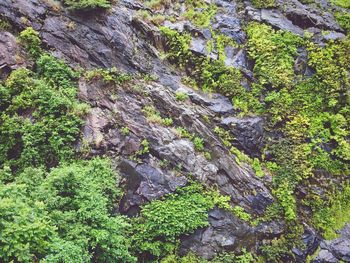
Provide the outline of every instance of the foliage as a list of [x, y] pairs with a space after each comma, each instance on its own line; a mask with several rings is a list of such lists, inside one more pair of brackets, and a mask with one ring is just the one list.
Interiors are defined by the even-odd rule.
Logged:
[[350, 1], [348, 0], [332, 0], [333, 3], [341, 7], [346, 8], [350, 8]]
[[345, 224], [349, 222], [350, 218], [350, 186], [346, 185], [343, 190], [335, 192], [334, 197], [329, 200], [327, 205], [322, 205], [322, 202], [316, 200], [313, 202], [314, 218], [314, 224], [320, 228], [325, 231], [324, 236], [327, 239], [333, 239], [337, 237], [336, 231], [342, 228]]
[[276, 6], [276, 4], [275, 0], [252, 0], [252, 4], [257, 8], [272, 8]]
[[91, 80], [101, 79], [108, 83], [121, 84], [122, 84], [131, 80], [132, 79], [132, 75], [120, 72], [117, 68], [113, 67], [112, 68], [106, 69], [102, 69], [102, 68], [90, 70], [86, 72], [84, 76], [87, 81], [93, 81]]
[[11, 166], [14, 169], [21, 169], [27, 166], [37, 166], [44, 165], [51, 167], [55, 165], [61, 160], [66, 160], [72, 157], [74, 153], [73, 145], [80, 133], [80, 127], [82, 123], [81, 116], [85, 111], [86, 107], [77, 101], [75, 81], [77, 74], [62, 62], [49, 55], [42, 54], [37, 61], [37, 74], [28, 70], [23, 68], [13, 71], [6, 81], [4, 87], [0, 88], [0, 107], [2, 111], [0, 118], [0, 163]]
[[161, 124], [166, 126], [170, 126], [173, 125], [173, 121], [171, 117], [162, 118], [159, 111], [157, 111], [155, 107], [150, 105], [146, 105], [142, 110], [143, 112], [146, 116], [148, 122], [152, 123], [156, 123]]
[[196, 85], [200, 87], [205, 91], [211, 92], [215, 91], [227, 96], [234, 98], [236, 108], [248, 113], [251, 109], [259, 108], [259, 102], [252, 94], [241, 85], [242, 76], [239, 70], [232, 67], [226, 67], [224, 61], [225, 57], [224, 52], [224, 47], [227, 45], [233, 45], [232, 40], [230, 42], [227, 37], [219, 35], [215, 35], [216, 45], [219, 52], [219, 60], [213, 60], [208, 57], [199, 57], [191, 52], [189, 49], [191, 37], [188, 33], [181, 34], [174, 30], [164, 27], [159, 28], [164, 36], [165, 35], [167, 39], [167, 58], [172, 62], [177, 63], [180, 67], [185, 69], [188, 73], [195, 81]]
[[208, 4], [202, 1], [196, 0], [189, 0], [185, 1], [187, 9], [183, 16], [188, 19], [195, 25], [201, 28], [208, 28], [210, 25], [211, 20], [215, 15], [217, 11], [217, 5], [213, 4], [208, 5]]
[[176, 100], [179, 101], [184, 101], [188, 99], [189, 97], [187, 93], [183, 92], [176, 92], [175, 97], [176, 95]]
[[259, 82], [263, 85], [269, 83], [275, 88], [283, 85], [288, 87], [292, 84], [294, 77], [293, 64], [294, 66], [294, 58], [297, 53], [297, 47], [302, 44], [302, 40], [298, 37], [289, 32], [277, 31], [274, 30], [269, 26], [253, 22], [248, 25], [247, 32], [249, 38], [248, 47], [249, 56], [255, 60], [254, 72], [259, 78]]
[[350, 31], [350, 14], [348, 13], [343, 12], [339, 12], [335, 14], [335, 17], [340, 26], [344, 29], [349, 33]]
[[203, 138], [198, 137], [194, 137], [193, 139], [193, 143], [196, 151], [203, 151], [204, 149], [204, 142]]
[[143, 206], [140, 217], [134, 219], [134, 246], [137, 251], [142, 252], [147, 252], [157, 257], [165, 255], [172, 252], [176, 247], [178, 235], [191, 233], [198, 228], [208, 226], [208, 210], [213, 208], [217, 204], [218, 200], [214, 198], [213, 192], [207, 191], [200, 184], [194, 183], [185, 187], [177, 189], [175, 193], [166, 195], [164, 199], [154, 200]]
[[1, 213], [0, 233], [2, 237], [0, 241], [0, 257], [6, 261], [32, 262], [36, 259], [44, 259], [44, 262], [72, 262], [88, 262], [92, 259], [101, 262], [135, 262], [128, 250], [130, 246], [129, 239], [124, 238], [130, 228], [126, 218], [119, 216], [111, 216], [114, 202], [120, 198], [121, 193], [116, 187], [116, 176], [111, 167], [111, 163], [104, 159], [94, 159], [89, 161], [66, 164], [60, 166], [47, 173], [41, 168], [28, 168], [18, 175], [13, 182], [0, 185]]
[[42, 50], [40, 46], [41, 45], [41, 41], [38, 32], [35, 31], [32, 27], [28, 27], [19, 34], [19, 40], [20, 42], [28, 52], [31, 57], [37, 58], [42, 52]]
[[84, 10], [88, 10], [98, 8], [107, 9], [111, 7], [111, 5], [110, 0], [63, 0], [64, 3], [71, 9]]

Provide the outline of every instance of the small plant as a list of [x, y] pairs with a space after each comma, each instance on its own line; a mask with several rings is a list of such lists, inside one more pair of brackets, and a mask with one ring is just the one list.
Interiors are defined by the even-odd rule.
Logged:
[[212, 160], [212, 157], [210, 152], [205, 151], [204, 153], [203, 153], [205, 158], [209, 161]]
[[39, 33], [36, 31], [31, 27], [27, 27], [26, 29], [22, 31], [19, 35], [19, 40], [20, 42], [28, 52], [31, 57], [35, 58], [39, 57], [42, 52], [41, 45], [41, 40], [39, 37]]
[[187, 138], [191, 140], [193, 139], [194, 135], [189, 132], [188, 130], [183, 127], [177, 127], [176, 130], [177, 133], [180, 138]]
[[165, 118], [162, 120], [163, 124], [163, 125], [168, 126], [174, 125], [173, 124], [173, 119], [171, 118]]
[[125, 136], [129, 135], [130, 131], [128, 127], [125, 126], [121, 128], [121, 133], [124, 137]]
[[147, 139], [145, 139], [141, 141], [141, 148], [137, 153], [137, 155], [143, 155], [149, 153], [149, 143]]
[[241, 206], [235, 206], [232, 210], [233, 214], [236, 215], [236, 216], [244, 221], [249, 221], [251, 219], [251, 215], [246, 212], [245, 211]]
[[184, 101], [188, 99], [189, 97], [187, 93], [183, 92], [179, 91], [181, 92], [176, 92], [175, 96], [177, 101]]
[[196, 151], [203, 151], [204, 149], [204, 142], [203, 138], [198, 137], [194, 137], [193, 139], [193, 143]]
[[85, 72], [84, 76], [87, 81], [91, 81], [97, 79], [103, 79], [106, 83], [122, 84], [132, 80], [132, 75], [120, 72], [117, 68], [113, 67], [109, 69], [96, 69]]
[[265, 175], [263, 170], [262, 169], [259, 159], [255, 158], [254, 158], [252, 163], [252, 167], [254, 170], [257, 177], [264, 177], [264, 175]]
[[272, 8], [276, 6], [276, 4], [275, 0], [252, 0], [252, 4], [257, 8]]

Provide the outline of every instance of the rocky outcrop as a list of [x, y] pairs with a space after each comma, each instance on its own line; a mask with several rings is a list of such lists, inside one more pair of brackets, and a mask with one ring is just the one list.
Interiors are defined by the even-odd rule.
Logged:
[[350, 223], [349, 223], [341, 230], [340, 231], [340, 237], [333, 240], [325, 240], [321, 242], [320, 247], [321, 249], [313, 262], [315, 263], [336, 262], [350, 262]]
[[25, 61], [20, 59], [19, 53], [20, 51], [17, 45], [16, 38], [11, 33], [3, 31], [0, 31], [1, 36], [0, 41], [0, 77], [5, 77], [12, 70], [17, 68], [21, 66], [25, 66]]
[[[130, 83], [119, 85], [98, 80], [87, 81], [82, 78], [79, 82], [79, 98], [91, 106], [83, 130], [84, 138], [77, 147], [90, 147], [87, 155], [108, 155], [113, 159], [124, 179], [126, 191], [118, 210], [132, 217], [139, 213], [141, 205], [170, 193], [187, 184], [189, 178], [194, 178], [206, 185], [217, 187], [222, 194], [230, 196], [232, 205], [239, 205], [252, 215], [262, 215], [273, 199], [265, 180], [256, 177], [250, 164], [239, 163], [213, 131], [216, 126], [225, 127], [235, 139], [234, 146], [252, 157], [259, 157], [264, 147], [264, 119], [256, 116], [238, 117], [230, 99], [218, 94], [207, 94], [189, 88], [181, 83], [181, 74], [158, 54], [164, 47], [164, 40], [156, 27], [146, 23], [134, 16], [135, 11], [146, 8], [140, 3], [130, 0], [120, 0], [107, 12], [69, 12], [57, 2], [33, 0], [1, 0], [0, 5], [0, 14], [19, 30], [31, 26], [39, 32], [46, 48], [55, 56], [65, 59], [70, 65], [88, 68], [102, 67], [107, 68], [116, 67], [123, 72], [134, 73], [151, 73], [158, 76], [158, 81], [151, 82], [135, 76]], [[320, 10], [312, 6], [304, 5], [297, 1], [280, 1], [275, 9], [255, 9], [247, 0], [242, 7], [235, 1], [215, 0], [218, 10], [212, 22], [212, 28], [235, 40], [241, 46], [225, 48], [225, 64], [240, 69], [248, 80], [252, 79], [252, 69], [244, 45], [247, 41], [243, 26], [247, 20], [261, 21], [279, 29], [287, 30], [302, 36], [305, 30], [315, 33], [314, 39], [318, 42], [344, 37], [344, 32], [327, 10], [327, 6]], [[207, 259], [224, 250], [238, 251], [243, 247], [255, 249], [261, 239], [279, 237], [285, 229], [283, 222], [274, 221], [254, 227], [231, 214], [220, 209], [209, 211], [209, 227], [197, 230], [193, 234], [181, 237], [180, 251], [184, 254], [190, 250]], [[190, 48], [195, 54], [216, 59], [218, 55], [215, 48], [208, 54], [205, 44], [213, 38], [210, 30], [198, 28], [188, 21], [172, 22], [166, 21], [164, 25], [182, 32], [189, 32], [192, 37]], [[327, 262], [350, 261], [349, 248], [349, 235], [344, 232], [341, 237], [332, 241], [323, 241], [315, 262]], [[19, 59], [15, 37], [9, 33], [1, 32], [0, 47], [0, 64], [1, 74], [5, 74], [25, 63]], [[320, 239], [313, 229], [306, 227], [302, 240], [305, 246], [293, 250], [296, 259], [302, 262], [317, 249]], [[204, 149], [211, 154], [210, 159], [196, 149], [192, 141], [179, 135], [175, 127], [183, 127], [204, 140]], [[143, 108], [151, 104], [163, 118], [171, 117], [175, 123], [169, 126], [147, 120]], [[313, 73], [306, 66], [306, 51], [300, 49], [296, 71]], [[188, 93], [189, 99], [181, 102], [175, 99], [175, 91]], [[139, 154], [144, 139], [149, 142], [149, 151]], [[171, 7], [160, 12], [171, 14], [175, 12]], [[130, 130], [124, 134], [121, 130], [126, 127]], [[330, 31], [323, 35], [322, 30]]]
[[[139, 150], [141, 141], [146, 138], [150, 144], [150, 155], [142, 160], [152, 166], [149, 170], [153, 175], [158, 171], [155, 167], [157, 162], [166, 162], [167, 166], [164, 170], [164, 175], [176, 168], [180, 174], [186, 175], [190, 174], [197, 179], [207, 185], [218, 185], [223, 194], [230, 195], [233, 203], [241, 205], [248, 211], [259, 214], [263, 212], [266, 206], [272, 202], [271, 194], [261, 181], [255, 177], [248, 165], [240, 165], [235, 161], [235, 157], [231, 155], [213, 131], [215, 124], [215, 113], [202, 105], [195, 104], [190, 101], [180, 102], [176, 101], [175, 96], [171, 90], [157, 83], [146, 83], [140, 80], [136, 80], [128, 87], [121, 87], [95, 82], [89, 83], [82, 81], [80, 85], [80, 98], [93, 106], [88, 117], [84, 130], [86, 139], [93, 147], [93, 153], [98, 154], [107, 153], [111, 155], [116, 155], [128, 157], [134, 154]], [[192, 142], [188, 139], [178, 137], [175, 127], [183, 127], [205, 140], [205, 149], [210, 150], [212, 159], [208, 161], [201, 152], [197, 152]], [[149, 123], [141, 110], [147, 105], [154, 105], [163, 117], [171, 117], [174, 121], [174, 127], [165, 126], [160, 123]], [[121, 135], [119, 130], [122, 126], [128, 127], [131, 133], [126, 136]], [[158, 177], [140, 175], [137, 177], [145, 177], [147, 181], [156, 180], [150, 184], [157, 183]], [[214, 123], [208, 124], [200, 118], [205, 115], [211, 117]], [[142, 95], [131, 89], [133, 85], [142, 87]], [[175, 190], [173, 187], [166, 190], [159, 190], [162, 194], [157, 197]], [[151, 200], [143, 191], [140, 195], [147, 200]], [[138, 192], [137, 188], [132, 188], [133, 193]]]
[[257, 240], [256, 230], [245, 222], [237, 218], [228, 212], [220, 209], [215, 209], [209, 212], [209, 222], [210, 226], [208, 228], [196, 230], [192, 235], [183, 237], [180, 249], [180, 253], [185, 254], [190, 251], [196, 254], [200, 254], [206, 259], [211, 259], [218, 253], [226, 250], [240, 252], [242, 248], [246, 248], [251, 249], [255, 244]]

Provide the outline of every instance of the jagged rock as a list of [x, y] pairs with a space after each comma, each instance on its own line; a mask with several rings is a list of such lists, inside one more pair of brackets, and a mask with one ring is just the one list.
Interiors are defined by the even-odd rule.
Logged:
[[315, 263], [330, 262], [338, 262], [341, 260], [345, 262], [350, 262], [350, 223], [344, 226], [344, 228], [340, 231], [340, 237], [332, 240], [325, 240], [321, 242], [320, 247], [321, 249], [316, 258], [314, 261]]
[[215, 17], [215, 21], [212, 24], [212, 28], [219, 31], [223, 34], [234, 39], [236, 43], [240, 44], [244, 43], [246, 39], [246, 35], [241, 26], [241, 18], [237, 12], [237, 5], [235, 1], [229, 1], [215, 0], [216, 4], [221, 7], [218, 11]]
[[187, 182], [187, 178], [183, 176], [177, 176], [170, 174], [164, 173], [159, 169], [145, 163], [138, 164], [128, 160], [122, 160], [119, 165], [120, 171], [126, 180], [126, 193], [121, 203], [121, 211], [130, 215], [135, 215], [135, 212], [139, 211], [139, 206], [145, 202], [160, 198], [166, 194], [173, 192], [179, 187], [183, 187]]
[[239, 144], [245, 151], [251, 155], [256, 157], [260, 156], [260, 153], [263, 147], [263, 138], [264, 134], [263, 123], [263, 119], [259, 117], [252, 117], [242, 118], [232, 117], [229, 117], [222, 119], [221, 124], [231, 131], [234, 136], [237, 140]]
[[0, 43], [0, 77], [6, 76], [12, 70], [17, 68], [22, 65], [23, 66], [25, 66], [25, 60], [16, 55], [19, 50], [17, 46], [16, 39], [11, 33], [3, 31], [0, 30], [0, 36], [1, 34]]
[[218, 252], [226, 250], [234, 251], [239, 251], [245, 247], [249, 249], [253, 247], [255, 242], [254, 229], [245, 222], [239, 219], [229, 212], [216, 208], [209, 212], [209, 222], [210, 226], [204, 229], [198, 229], [191, 235], [182, 237], [182, 242], [180, 248], [180, 253], [185, 254], [190, 251], [206, 259], [212, 259]]
[[316, 263], [338, 263], [339, 261], [338, 259], [334, 257], [332, 253], [331, 253], [327, 250], [320, 250], [317, 257], [316, 258], [313, 262]]
[[292, 251], [294, 253], [297, 262], [305, 262], [306, 259], [308, 255], [312, 255], [317, 249], [319, 245], [320, 241], [320, 237], [317, 234], [315, 230], [308, 226], [306, 226], [303, 234], [301, 238], [303, 245], [300, 247], [293, 248]]

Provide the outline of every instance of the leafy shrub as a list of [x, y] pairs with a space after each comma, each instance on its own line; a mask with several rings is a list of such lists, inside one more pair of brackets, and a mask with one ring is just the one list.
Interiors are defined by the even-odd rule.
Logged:
[[26, 69], [19, 69], [12, 72], [5, 83], [6, 92], [0, 92], [2, 113], [0, 117], [0, 140], [1, 144], [0, 149], [0, 163], [7, 164], [16, 169], [20, 169], [26, 166], [33, 166], [45, 165], [49, 167], [56, 165], [59, 161], [71, 158], [74, 154], [73, 145], [80, 133], [80, 127], [82, 123], [81, 117], [86, 107], [78, 102], [76, 98], [75, 73], [60, 61], [48, 55], [44, 55], [39, 58], [37, 63], [39, 74], [38, 76]]
[[350, 1], [348, 0], [332, 0], [333, 3], [341, 7], [346, 8], [350, 8]]
[[350, 32], [350, 14], [348, 13], [343, 12], [345, 13], [343, 13], [339, 12], [335, 14], [335, 17], [340, 26], [348, 32]]
[[179, 101], [184, 101], [188, 99], [189, 97], [187, 93], [183, 92], [176, 92], [175, 97], [176, 95], [176, 100]]
[[249, 39], [248, 42], [248, 52], [250, 57], [255, 60], [254, 72], [259, 78], [259, 82], [264, 85], [266, 84], [270, 84], [274, 87], [283, 86], [288, 86], [292, 85], [294, 77], [294, 72], [293, 67], [294, 63], [294, 59], [297, 53], [297, 49], [302, 43], [302, 39], [299, 37], [289, 32], [277, 31], [274, 30], [269, 26], [253, 22], [248, 25], [247, 31]]
[[1, 215], [0, 234], [2, 238], [0, 242], [0, 257], [6, 261], [34, 262], [33, 260], [43, 259], [47, 262], [88, 262], [93, 259], [99, 262], [136, 262], [129, 252], [130, 240], [126, 237], [130, 226], [124, 216], [111, 216], [114, 203], [120, 198], [121, 192], [115, 186], [117, 182], [115, 173], [111, 170], [111, 163], [104, 159], [94, 159], [90, 161], [72, 163], [59, 166], [48, 173], [41, 169], [28, 168], [18, 175], [14, 182], [0, 185], [0, 205]]
[[19, 40], [20, 42], [32, 57], [37, 58], [42, 52], [42, 50], [40, 46], [41, 45], [41, 41], [38, 32], [35, 31], [32, 27], [28, 27], [19, 34]]
[[148, 252], [156, 257], [163, 256], [171, 252], [175, 249], [177, 241], [177, 237], [182, 234], [187, 234], [191, 233], [198, 228], [208, 226], [208, 210], [213, 208], [218, 203], [217, 198], [214, 199], [215, 194], [209, 191], [205, 191], [201, 185], [194, 183], [178, 190], [173, 194], [169, 194], [162, 200], [155, 200], [145, 205], [142, 209], [140, 218], [134, 218], [134, 248], [140, 252]]

